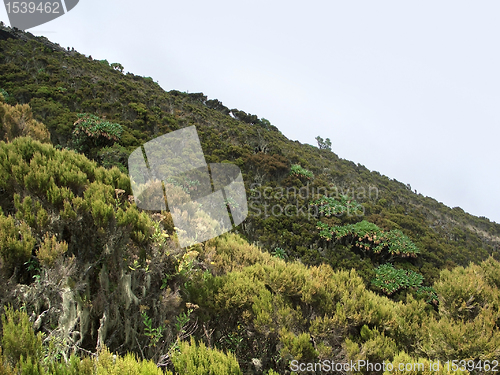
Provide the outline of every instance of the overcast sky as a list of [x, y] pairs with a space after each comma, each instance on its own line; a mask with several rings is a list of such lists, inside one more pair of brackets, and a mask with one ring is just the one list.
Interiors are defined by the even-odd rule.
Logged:
[[[121, 63], [128, 72], [153, 78], [166, 90], [202, 92], [210, 98], [217, 98], [230, 108], [237, 108], [267, 119], [290, 139], [316, 145], [316, 135], [332, 139], [332, 150], [342, 158], [354, 161], [404, 183], [426, 196], [430, 196], [451, 207], [459, 206], [468, 212], [500, 223], [500, 105], [500, 1], [347, 1], [218, 1], [181, 1], [82, 0], [67, 15], [27, 31], [96, 58]], [[0, 19], [9, 24], [5, 8], [0, 6]]]

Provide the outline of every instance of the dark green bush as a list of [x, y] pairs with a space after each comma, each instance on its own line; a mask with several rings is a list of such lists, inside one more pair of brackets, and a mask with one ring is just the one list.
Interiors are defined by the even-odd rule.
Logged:
[[394, 268], [392, 264], [384, 264], [375, 269], [376, 278], [372, 280], [372, 285], [378, 288], [388, 295], [390, 295], [401, 289], [412, 288], [419, 288], [423, 282], [423, 276], [413, 271]]
[[72, 141], [72, 146], [76, 151], [88, 153], [92, 149], [111, 145], [115, 142], [120, 140], [123, 130], [122, 126], [117, 123], [112, 123], [106, 120], [100, 118], [92, 114], [86, 113], [80, 113], [77, 120], [74, 125]]

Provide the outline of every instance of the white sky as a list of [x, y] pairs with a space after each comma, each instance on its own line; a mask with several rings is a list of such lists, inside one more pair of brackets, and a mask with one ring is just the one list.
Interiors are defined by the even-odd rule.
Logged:
[[[251, 1], [189, 0], [180, 1], [80, 0], [79, 4], [65, 16], [27, 31], [96, 58], [121, 63], [128, 72], [153, 78], [166, 90], [202, 92], [211, 99], [216, 98], [229, 108], [236, 108], [268, 119], [290, 139], [316, 145], [316, 135], [332, 139], [332, 150], [342, 158], [354, 161], [404, 183], [410, 183], [412, 188], [451, 207], [459, 206], [471, 214], [488, 217], [500, 224], [500, 146], [500, 48], [500, 2], [487, 0], [481, 2], [461, 1], [327, 1], [255, 0]], [[0, 6], [0, 19], [9, 24], [5, 8]]]

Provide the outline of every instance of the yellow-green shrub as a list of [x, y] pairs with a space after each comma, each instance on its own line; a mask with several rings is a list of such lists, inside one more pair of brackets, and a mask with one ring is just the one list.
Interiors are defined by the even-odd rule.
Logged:
[[484, 273], [486, 279], [491, 286], [500, 289], [500, 262], [496, 260], [492, 257], [490, 257], [481, 263], [480, 266]]
[[14, 106], [9, 105], [0, 101], [0, 139], [7, 141], [11, 141], [15, 138], [21, 136], [29, 136], [34, 139], [44, 142], [50, 142], [50, 134], [45, 125], [33, 119], [33, 115], [30, 106], [27, 104], [18, 104]]
[[253, 303], [254, 296], [259, 295], [261, 291], [265, 289], [264, 283], [248, 269], [246, 269], [242, 272], [232, 272], [222, 277], [223, 283], [215, 298], [216, 302], [219, 307], [227, 310], [242, 309], [250, 309]]
[[51, 237], [45, 233], [44, 240], [37, 251], [36, 255], [42, 265], [46, 267], [52, 267], [57, 259], [68, 250], [68, 246], [66, 242], [61, 242], [57, 241], [56, 236]]
[[265, 253], [256, 247], [250, 244], [240, 236], [232, 233], [228, 233], [212, 239], [205, 243], [203, 254], [207, 262], [212, 265], [216, 274], [223, 274], [235, 270], [240, 270], [246, 266], [250, 266], [257, 263], [264, 264], [270, 263], [273, 259], [269, 253]]
[[397, 346], [394, 340], [383, 333], [380, 333], [378, 328], [370, 329], [365, 325], [362, 329], [362, 342], [359, 344], [348, 338], [345, 340], [345, 347], [349, 361], [357, 362], [360, 361], [365, 361], [373, 363], [381, 363], [384, 361], [388, 361], [392, 360], [397, 351]]
[[302, 316], [301, 311], [292, 307], [291, 304], [286, 302], [284, 297], [280, 294], [273, 295], [266, 289], [261, 289], [258, 296], [254, 296], [252, 308], [254, 318], [253, 323], [255, 329], [266, 337], [267, 337], [278, 332], [280, 328], [284, 328], [290, 330], [296, 329], [304, 324], [304, 320]]
[[2, 262], [2, 266], [7, 272], [11, 272], [14, 268], [19, 266], [29, 260], [36, 241], [31, 234], [29, 226], [24, 222], [17, 223], [11, 216], [6, 217], [0, 212], [0, 254]]
[[165, 373], [159, 368], [156, 365], [152, 360], [138, 360], [135, 355], [129, 353], [124, 356], [118, 356], [114, 355], [105, 347], [99, 351], [98, 360], [95, 360], [96, 370], [96, 375], [165, 375], [172, 374], [169, 372]]
[[500, 298], [500, 294], [498, 288], [492, 287], [489, 283], [481, 267], [472, 263], [467, 267], [457, 267], [451, 270], [443, 270], [440, 275], [440, 279], [436, 282], [434, 286], [440, 300], [439, 311], [441, 315], [463, 320], [474, 319], [485, 305], [493, 303], [497, 305]]
[[280, 341], [282, 345], [281, 353], [281, 357], [286, 360], [298, 360], [304, 362], [309, 362], [313, 361], [317, 358], [318, 354], [314, 348], [311, 342], [311, 338], [309, 334], [305, 332], [301, 333], [297, 335], [285, 329], [281, 329], [280, 334]]
[[197, 345], [192, 337], [190, 343], [186, 342], [181, 342], [179, 351], [172, 354], [172, 362], [175, 368], [176, 372], [180, 375], [240, 375], [242, 374], [236, 357], [231, 353], [224, 353], [216, 349], [208, 348], [201, 342]]
[[414, 358], [404, 352], [401, 352], [395, 355], [393, 361], [389, 364], [393, 366], [391, 368], [386, 360], [386, 370], [383, 375], [445, 375], [450, 374], [465, 375], [469, 373], [468, 371], [451, 371], [451, 364], [447, 367], [445, 362], [439, 361], [433, 361], [423, 358]]
[[497, 325], [498, 313], [495, 309], [488, 307], [483, 309], [473, 320], [461, 321], [445, 316], [440, 319], [431, 318], [425, 324], [425, 335], [422, 335], [420, 346], [420, 350], [429, 358], [437, 358], [443, 360], [451, 359], [470, 360], [491, 360], [500, 358], [500, 331]]
[[25, 360], [29, 359], [34, 362], [41, 360], [42, 354], [42, 333], [35, 334], [28, 316], [25, 312], [16, 310], [7, 305], [5, 312], [2, 316], [2, 326], [3, 330], [1, 344], [4, 358], [12, 365], [16, 365], [20, 360], [22, 356]]
[[[13, 199], [17, 210], [16, 217], [25, 221], [32, 228], [37, 230], [37, 236], [43, 236], [51, 217], [57, 217], [68, 224], [75, 220], [82, 222], [82, 215], [89, 230], [99, 230], [102, 235], [109, 224], [115, 224], [115, 216], [121, 225], [131, 224], [131, 238], [138, 242], [149, 241], [151, 222], [145, 213], [138, 213], [136, 208], [124, 198], [131, 192], [129, 177], [115, 168], [108, 170], [97, 166], [95, 162], [89, 160], [84, 156], [68, 150], [57, 150], [50, 145], [41, 143], [28, 138], [21, 137], [8, 144], [0, 142], [0, 185]], [[92, 217], [93, 225], [88, 222], [89, 213]], [[116, 191], [122, 191], [123, 195], [119, 197]]]

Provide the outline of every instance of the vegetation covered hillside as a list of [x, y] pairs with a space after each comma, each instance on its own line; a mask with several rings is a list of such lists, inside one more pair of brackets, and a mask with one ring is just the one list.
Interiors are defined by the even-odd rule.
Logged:
[[[428, 374], [430, 361], [467, 360], [457, 372], [488, 373], [500, 356], [500, 225], [444, 205], [414, 192], [406, 185], [338, 157], [332, 150], [328, 139], [317, 138], [319, 148], [290, 141], [266, 119], [224, 105], [203, 95], [162, 90], [151, 78], [125, 73], [122, 64], [96, 60], [32, 35], [0, 26], [0, 269], [2, 320], [0, 373], [170, 373], [189, 374], [288, 373], [299, 370], [293, 364], [329, 360], [341, 363], [368, 361], [375, 363], [424, 363]], [[207, 162], [236, 164], [242, 169], [248, 201], [249, 217], [230, 233], [187, 248], [179, 248], [170, 211], [144, 211], [136, 207], [126, 164], [130, 153], [154, 137], [195, 124]], [[185, 200], [198, 181], [185, 185], [175, 185], [176, 199]], [[199, 205], [196, 226], [210, 229], [211, 222]], [[356, 368], [355, 373], [378, 372], [365, 368]]]

